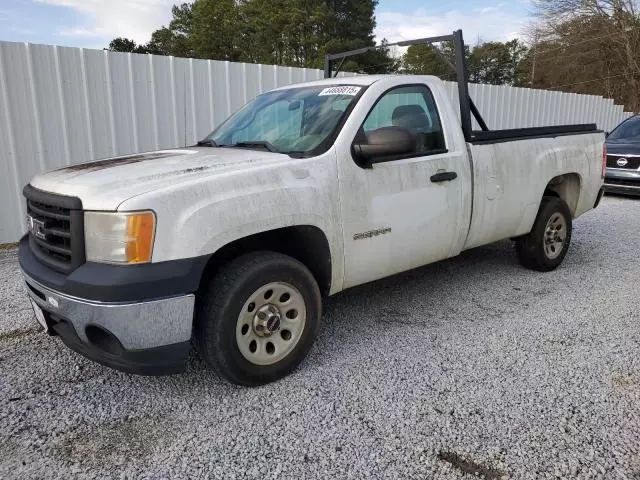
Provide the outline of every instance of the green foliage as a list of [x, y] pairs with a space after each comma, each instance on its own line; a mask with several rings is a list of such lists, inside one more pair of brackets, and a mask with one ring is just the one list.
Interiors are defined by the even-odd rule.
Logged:
[[122, 37], [118, 37], [111, 41], [108, 48], [109, 50], [119, 52], [133, 52], [136, 47], [135, 41]]
[[516, 85], [518, 81], [519, 66], [523, 60], [527, 52], [527, 47], [516, 39], [504, 43], [500, 42], [487, 42], [473, 48], [469, 57], [469, 71], [470, 81], [476, 83], [499, 85]]
[[451, 41], [441, 45], [435, 45], [419, 44], [410, 46], [404, 55], [402, 61], [403, 67], [403, 71], [410, 74], [423, 74], [434, 75], [446, 79], [455, 80], [455, 71], [447, 62], [455, 66], [455, 53]]
[[[470, 82], [481, 83], [499, 85], [519, 85], [521, 75], [521, 65], [527, 53], [527, 47], [516, 39], [505, 43], [497, 42], [489, 42], [478, 45], [472, 48], [465, 46], [465, 55], [467, 60]], [[436, 75], [443, 79], [455, 80], [455, 70], [447, 64], [455, 65], [455, 54], [453, 46], [449, 41], [441, 45], [434, 46], [423, 44], [409, 46], [403, 58], [403, 70], [408, 73]]]
[[[375, 25], [374, 11], [378, 0], [196, 0], [190, 3], [183, 3], [172, 8], [173, 18], [169, 24], [153, 32], [150, 42], [144, 46], [149, 52], [175, 56], [238, 61], [304, 67], [323, 68], [325, 53], [349, 50], [375, 45], [374, 31]], [[397, 71], [399, 64], [389, 54], [388, 49], [382, 48], [376, 51], [350, 59], [343, 65], [343, 70], [380, 73]], [[131, 46], [118, 43], [117, 48], [127, 48]]]
[[326, 3], [322, 2], [283, 0], [245, 0], [240, 4], [241, 22], [239, 29], [243, 38], [242, 59], [253, 62], [297, 66], [314, 66], [325, 41], [326, 26], [332, 14]]
[[236, 37], [238, 32], [239, 7], [234, 0], [199, 0], [193, 3], [191, 11], [191, 28], [189, 39], [195, 58], [215, 58], [219, 60], [229, 60], [236, 61], [241, 59], [240, 43]]
[[150, 42], [144, 45], [140, 45], [136, 44], [133, 40], [125, 38], [120, 37], [111, 41], [109, 45], [108, 50], [119, 52], [124, 52], [146, 54], [165, 54], [160, 50], [158, 49]]

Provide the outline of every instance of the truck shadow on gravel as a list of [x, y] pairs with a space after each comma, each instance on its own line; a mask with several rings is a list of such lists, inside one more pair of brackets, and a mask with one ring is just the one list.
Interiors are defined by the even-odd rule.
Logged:
[[[508, 272], [516, 277], [530, 274], [519, 265], [510, 242], [504, 241], [464, 252], [460, 256], [405, 272], [346, 290], [328, 299], [325, 305], [325, 316], [335, 320], [347, 317], [347, 312], [358, 307], [362, 308], [359, 315], [363, 321], [369, 318], [374, 322], [384, 324], [425, 325], [440, 326], [443, 320], [452, 319], [460, 313], [456, 306], [462, 301], [474, 303], [478, 309], [484, 310], [485, 315], [489, 313], [499, 314], [504, 313], [490, 303], [483, 305], [481, 300], [500, 287], [494, 282], [487, 283], [487, 280]], [[509, 293], [510, 298], [522, 290], [516, 285]]]
[[[323, 356], [344, 354], [356, 346], [362, 337], [373, 330], [386, 334], [402, 334], [402, 330], [420, 328], [421, 334], [428, 332], [426, 339], [433, 341], [442, 334], [450, 334], [458, 326], [506, 321], [523, 313], [541, 303], [550, 301], [557, 292], [549, 287], [549, 280], [558, 281], [566, 275], [567, 267], [561, 266], [555, 271], [544, 274], [526, 269], [519, 264], [512, 241], [506, 240], [467, 251], [456, 257], [349, 289], [329, 298], [325, 304], [323, 323], [319, 332], [316, 346]], [[573, 245], [566, 259], [578, 261], [593, 247], [587, 242], [582, 245]], [[587, 267], [578, 264], [571, 267], [573, 274]], [[317, 353], [311, 355], [312, 361], [317, 361]]]

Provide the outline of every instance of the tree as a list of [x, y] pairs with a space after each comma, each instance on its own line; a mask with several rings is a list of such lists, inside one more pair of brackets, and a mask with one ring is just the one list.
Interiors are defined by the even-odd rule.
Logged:
[[499, 85], [517, 85], [518, 68], [525, 56], [527, 51], [527, 47], [516, 39], [504, 43], [500, 42], [488, 42], [478, 45], [472, 49], [469, 59], [469, 69], [470, 81], [477, 83]]
[[136, 49], [137, 45], [136, 45], [135, 41], [126, 38], [118, 37], [111, 41], [108, 48], [110, 51], [121, 52], [132, 52]]
[[[148, 51], [178, 56], [224, 60], [243, 61], [292, 66], [322, 68], [325, 53], [349, 50], [375, 45], [374, 31], [375, 25], [374, 11], [378, 0], [196, 0], [190, 3], [183, 3], [172, 8], [173, 18], [169, 24], [153, 32], [150, 42], [143, 47]], [[399, 62], [390, 56], [388, 49], [383, 45], [381, 49], [346, 60], [342, 69], [360, 72], [388, 72], [397, 70]]]
[[[374, 29], [376, 25], [375, 16], [375, 10], [378, 0], [324, 0], [330, 14], [325, 20], [322, 29], [324, 49], [321, 49], [319, 57], [312, 65], [320, 68], [324, 61], [324, 54], [351, 50], [375, 45]], [[381, 48], [345, 61], [344, 69], [364, 73], [388, 73], [396, 71], [400, 65], [399, 61], [391, 57], [389, 49], [384, 47], [387, 40], [383, 40]]]
[[[169, 28], [164, 27], [155, 31], [154, 31], [148, 44], [149, 48], [154, 51], [155, 54], [165, 55], [169, 55], [176, 52], [179, 49], [176, 45], [180, 38], [175, 37], [173, 33]], [[186, 48], [182, 50], [183, 56], [188, 52]]]
[[[245, 0], [240, 3], [241, 30], [243, 37], [242, 58], [251, 61], [305, 67], [322, 68], [325, 54], [376, 45], [373, 31], [375, 27], [374, 9], [378, 3], [374, 0]], [[380, 72], [397, 70], [398, 62], [391, 57], [383, 42], [381, 49], [349, 59], [343, 64], [343, 70], [366, 72], [375, 68]]]
[[[496, 42], [481, 43], [471, 48], [465, 45], [465, 54], [468, 64], [469, 78], [470, 82], [500, 85], [515, 85], [519, 84], [520, 66], [525, 57], [527, 50], [526, 46], [518, 40], [512, 40], [506, 43]], [[456, 80], [455, 63], [455, 51], [451, 42], [445, 42], [439, 45], [418, 44], [409, 47], [403, 58], [403, 70], [408, 73], [436, 75], [443, 79], [450, 80]]]
[[640, 111], [640, 6], [636, 0], [537, 0], [535, 3], [540, 22], [534, 33], [531, 63], [532, 86], [584, 93], [603, 95], [611, 97], [636, 112]]
[[239, 18], [238, 6], [235, 0], [198, 0], [193, 3], [191, 10], [191, 28], [189, 39], [195, 58], [201, 58], [236, 61], [241, 59], [241, 53], [238, 40]]
[[168, 54], [151, 42], [144, 45], [137, 45], [134, 40], [123, 38], [117, 38], [109, 43], [108, 50], [118, 52], [126, 52], [144, 54], [150, 54], [165, 55]]
[[[241, 24], [239, 30], [242, 36], [242, 58], [250, 62], [298, 66], [308, 66], [313, 60], [313, 50], [321, 41], [315, 34], [324, 20], [322, 9], [323, 4], [304, 6], [301, 1], [283, 0], [246, 0], [241, 3], [240, 10]], [[311, 22], [316, 22], [316, 28]]]
[[434, 75], [446, 79], [455, 80], [455, 71], [442, 57], [446, 57], [455, 66], [455, 59], [451, 58], [452, 46], [444, 47], [425, 44], [417, 44], [409, 46], [403, 57], [402, 62], [402, 68], [404, 72], [411, 74], [425, 74]]
[[184, 3], [172, 6], [172, 19], [168, 27], [165, 26], [153, 32], [149, 44], [153, 48], [161, 52], [166, 55], [170, 55], [182, 57], [193, 57], [194, 55], [192, 44], [190, 37], [192, 32], [193, 16], [192, 9], [194, 4], [188, 3]]

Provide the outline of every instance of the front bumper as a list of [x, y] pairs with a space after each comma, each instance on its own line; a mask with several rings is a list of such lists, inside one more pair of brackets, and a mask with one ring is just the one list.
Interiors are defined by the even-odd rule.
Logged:
[[605, 178], [604, 184], [606, 192], [613, 193], [640, 195], [640, 171], [634, 170], [611, 168], [607, 168]]
[[[189, 259], [190, 265], [176, 264], [160, 269], [152, 264], [131, 269], [110, 265], [86, 265], [77, 269], [74, 273], [61, 279], [58, 273], [41, 264], [34, 257], [24, 238], [20, 245], [19, 258], [29, 297], [43, 311], [50, 333], [59, 337], [71, 349], [95, 361], [126, 372], [153, 375], [176, 373], [184, 370], [190, 350], [196, 289], [199, 278], [198, 271], [201, 260]], [[198, 281], [184, 282], [185, 272], [192, 272]], [[92, 275], [84, 282], [78, 280], [87, 276], [87, 269]], [[86, 292], [93, 294], [80, 296], [75, 292]], [[104, 281], [120, 279], [111, 285]]]
[[27, 286], [27, 292], [31, 300], [41, 308], [51, 333], [58, 336], [71, 349], [99, 363], [127, 372], [148, 375], [175, 373], [184, 370], [189, 352], [193, 311], [195, 295], [188, 295], [137, 303], [101, 303], [70, 297], [44, 287], [23, 273]]

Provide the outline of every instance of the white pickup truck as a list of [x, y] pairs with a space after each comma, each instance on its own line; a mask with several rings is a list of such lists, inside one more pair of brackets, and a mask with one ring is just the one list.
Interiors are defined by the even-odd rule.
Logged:
[[427, 76], [357, 76], [293, 85], [262, 94], [228, 119], [197, 146], [78, 164], [34, 177], [24, 190], [28, 207], [28, 234], [21, 240], [19, 258], [37, 319], [49, 333], [59, 336], [69, 347], [96, 361], [126, 371], [147, 374], [174, 373], [184, 368], [192, 343], [206, 363], [232, 382], [251, 386], [279, 379], [297, 366], [309, 350], [320, 325], [323, 298], [347, 288], [458, 255], [461, 251], [512, 237], [520, 260], [525, 267], [541, 271], [553, 270], [562, 262], [570, 243], [573, 219], [596, 207], [602, 195], [604, 134], [590, 125], [476, 132], [463, 129], [439, 78]]

